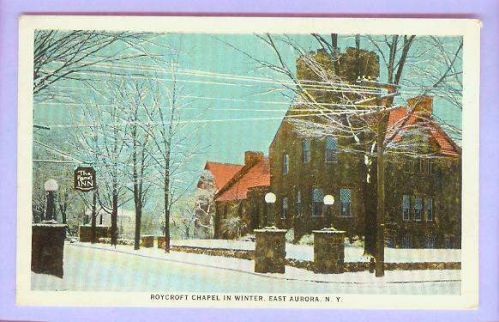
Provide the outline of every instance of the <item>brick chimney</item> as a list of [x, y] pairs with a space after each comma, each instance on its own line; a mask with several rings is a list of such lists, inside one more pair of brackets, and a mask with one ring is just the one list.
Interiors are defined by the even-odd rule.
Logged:
[[412, 98], [408, 99], [408, 110], [410, 110], [414, 109], [414, 111], [416, 115], [420, 115], [423, 117], [431, 117], [433, 110], [433, 97], [431, 96], [417, 96]]
[[245, 154], [245, 166], [251, 166], [262, 160], [263, 160], [264, 156], [263, 152], [255, 151], [246, 151]]

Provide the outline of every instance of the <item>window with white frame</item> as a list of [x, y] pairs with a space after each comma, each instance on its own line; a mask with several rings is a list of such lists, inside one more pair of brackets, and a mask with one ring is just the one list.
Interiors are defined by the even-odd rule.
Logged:
[[311, 159], [311, 143], [309, 139], [304, 139], [302, 143], [303, 162], [304, 163], [309, 163]]
[[409, 221], [410, 219], [410, 196], [408, 195], [403, 195], [402, 209], [403, 221]]
[[336, 139], [332, 136], [327, 136], [325, 142], [325, 161], [328, 162], [334, 162], [336, 161], [337, 143]]
[[283, 166], [282, 171], [283, 175], [284, 175], [288, 174], [289, 170], [289, 156], [288, 154], [284, 154], [283, 157]]
[[286, 219], [288, 215], [288, 199], [287, 197], [283, 197], [282, 200], [281, 218], [282, 219]]
[[417, 196], [415, 197], [414, 210], [414, 220], [417, 221], [421, 221], [422, 217], [423, 205], [423, 201], [421, 197]]
[[296, 210], [295, 208], [296, 213], [296, 217], [301, 217], [302, 213], [301, 193], [301, 192], [299, 189], [296, 194], [295, 206]]
[[340, 216], [344, 217], [348, 217], [352, 216], [351, 210], [351, 206], [352, 196], [351, 189], [342, 189], [344, 188], [340, 189], [340, 208], [341, 206], [340, 212]]
[[316, 217], [321, 216], [322, 216], [323, 208], [323, 201], [324, 195], [322, 190], [318, 188], [314, 188], [312, 191], [312, 216]]
[[433, 213], [433, 200], [431, 197], [427, 197], [425, 201], [426, 211], [426, 221], [433, 221], [434, 214]]

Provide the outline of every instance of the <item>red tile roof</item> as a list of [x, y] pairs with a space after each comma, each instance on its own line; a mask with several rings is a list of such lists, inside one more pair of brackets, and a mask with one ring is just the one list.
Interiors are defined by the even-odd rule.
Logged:
[[243, 165], [236, 164], [222, 163], [207, 161], [204, 169], [210, 171], [214, 178], [215, 184], [217, 191], [227, 184], [232, 177], [239, 171], [243, 168]]
[[460, 149], [440, 126], [434, 122], [434, 127], [430, 130], [433, 137], [436, 141], [440, 148], [440, 153], [445, 155], [454, 156], [460, 156]]
[[[407, 108], [402, 106], [391, 110], [389, 116], [387, 124], [386, 138], [387, 140], [400, 141], [402, 138], [400, 134], [403, 130], [417, 123], [421, 118], [412, 111], [409, 116]], [[425, 126], [428, 130], [432, 138], [438, 145], [440, 149], [439, 153], [449, 156], [458, 156], [461, 154], [460, 149], [454, 142], [433, 118], [427, 118]]]
[[[216, 196], [216, 201], [226, 201], [246, 199], [247, 195], [248, 189], [261, 186], [270, 186], [270, 173], [269, 158], [264, 158], [263, 160], [259, 161], [244, 173], [239, 173], [234, 176], [234, 181], [229, 182], [227, 187], [224, 187], [224, 191], [220, 195]], [[245, 169], [241, 169], [243, 172]], [[240, 175], [240, 177], [236, 176]]]
[[403, 117], [406, 115], [407, 111], [405, 107], [401, 106], [390, 111], [387, 127], [388, 131], [387, 130], [387, 135], [391, 129], [394, 129], [395, 124], [401, 122]]

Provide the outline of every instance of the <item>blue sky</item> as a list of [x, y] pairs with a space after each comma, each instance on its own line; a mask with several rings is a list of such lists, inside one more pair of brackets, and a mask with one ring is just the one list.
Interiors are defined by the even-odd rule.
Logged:
[[[241, 77], [270, 78], [280, 80], [287, 80], [281, 76], [261, 68], [242, 53], [247, 53], [251, 56], [277, 62], [269, 48], [254, 35], [165, 34], [155, 38], [154, 43], [143, 47], [150, 53], [163, 55], [163, 59], [169, 61], [172, 52], [178, 53], [178, 64], [179, 72], [177, 76], [184, 102], [189, 104], [182, 114], [183, 120], [210, 120], [205, 123], [193, 123], [191, 129], [198, 129], [203, 148], [203, 156], [193, 161], [192, 167], [201, 168], [206, 160], [237, 163], [242, 163], [244, 150], [254, 150], [268, 152], [268, 147], [291, 101], [284, 91], [270, 91], [280, 86], [266, 82], [241, 80]], [[78, 102], [83, 102], [93, 99], [93, 93], [80, 83], [73, 81], [62, 81], [56, 84], [59, 91], [68, 94], [76, 104], [56, 104], [52, 101], [34, 103], [34, 123], [50, 125], [62, 125], [71, 123], [68, 114], [78, 108]], [[454, 126], [461, 127], [461, 111], [437, 97], [434, 104], [434, 113]], [[116, 69], [132, 73], [142, 72], [146, 75], [151, 72], [149, 63], [142, 61], [132, 62], [130, 68], [115, 67]], [[317, 50], [317, 43], [308, 35], [289, 36], [295, 42], [307, 50]], [[281, 52], [286, 63], [293, 69], [297, 54], [291, 47], [281, 46]], [[353, 36], [339, 36], [339, 45], [341, 49], [355, 45]], [[443, 43], [457, 48], [459, 38], [442, 38]], [[158, 69], [153, 72], [161, 78], [169, 78], [168, 74]], [[400, 104], [413, 93], [407, 91], [398, 100]], [[364, 38], [360, 47], [374, 49]], [[381, 82], [386, 76], [386, 69], [380, 66]], [[415, 42], [415, 49], [423, 51], [422, 45]], [[141, 71], [140, 65], [149, 66], [148, 71]], [[53, 131], [68, 130], [54, 127]], [[241, 52], [236, 51], [232, 46], [238, 48]], [[225, 120], [220, 123], [212, 120]], [[170, 86], [167, 81], [164, 86]]]

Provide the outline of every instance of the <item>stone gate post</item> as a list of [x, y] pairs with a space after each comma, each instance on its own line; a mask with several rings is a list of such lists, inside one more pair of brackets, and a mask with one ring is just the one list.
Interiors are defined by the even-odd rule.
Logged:
[[318, 273], [334, 273], [336, 274], [344, 272], [344, 245], [345, 231], [339, 231], [333, 228], [323, 228], [325, 229], [313, 231], [314, 237], [314, 270]]
[[255, 272], [264, 273], [285, 273], [285, 259], [286, 255], [285, 246], [285, 238], [286, 230], [273, 227], [265, 227], [267, 228], [254, 230], [256, 237], [255, 260]]
[[63, 266], [64, 242], [66, 235], [66, 224], [58, 224], [53, 220], [32, 225], [32, 239], [31, 262], [31, 270], [36, 273], [41, 273], [53, 275], [62, 278], [63, 276]]

